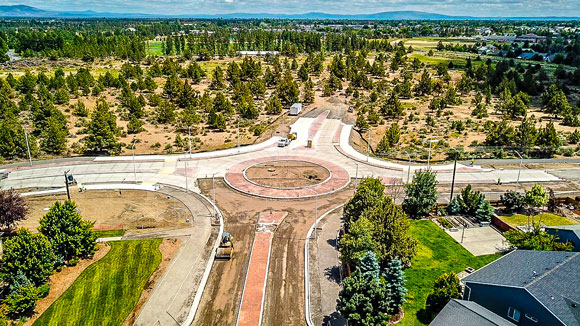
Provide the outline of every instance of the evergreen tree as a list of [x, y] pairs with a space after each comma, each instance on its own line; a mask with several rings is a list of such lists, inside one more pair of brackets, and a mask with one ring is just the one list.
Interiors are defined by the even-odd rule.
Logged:
[[437, 197], [436, 187], [437, 183], [435, 172], [429, 170], [423, 171], [420, 170], [415, 173], [411, 184], [406, 185], [406, 197], [403, 202], [403, 208], [408, 215], [415, 218], [426, 216], [433, 208], [436, 203]]
[[210, 89], [219, 90], [225, 88], [225, 84], [224, 80], [223, 71], [220, 66], [217, 66], [212, 73], [212, 80], [210, 85]]
[[451, 272], [440, 275], [433, 286], [433, 291], [428, 296], [426, 302], [426, 309], [433, 317], [440, 312], [449, 301], [453, 299], [461, 299], [461, 285], [459, 279], [455, 273]]
[[75, 258], [85, 257], [94, 253], [96, 244], [96, 236], [91, 230], [94, 225], [94, 222], [85, 221], [77, 211], [77, 207], [74, 201], [67, 201], [63, 202], [57, 201], [40, 220], [40, 224], [39, 231], [51, 242], [54, 253], [65, 260], [69, 260]]
[[274, 115], [282, 113], [283, 108], [280, 100], [276, 94], [275, 93], [270, 96], [270, 97], [266, 104], [266, 110], [267, 114]]
[[42, 150], [48, 153], [55, 154], [61, 154], [65, 152], [67, 148], [67, 137], [69, 132], [66, 121], [66, 118], [62, 117], [52, 116], [47, 119], [46, 128], [42, 131], [41, 136], [41, 146]]
[[391, 302], [390, 307], [390, 313], [393, 314], [398, 312], [401, 307], [406, 301], [405, 297], [407, 293], [407, 290], [405, 286], [405, 276], [403, 270], [403, 266], [402, 262], [398, 259], [394, 257], [388, 264], [385, 271], [385, 276], [387, 288], [389, 289]]
[[53, 273], [53, 264], [56, 258], [49, 240], [42, 234], [33, 234], [26, 229], [22, 228], [16, 232], [16, 235], [5, 241], [3, 245], [3, 262], [1, 270], [10, 284], [13, 278], [21, 271], [25, 276], [29, 280], [36, 286], [38, 286], [45, 283]]
[[109, 107], [103, 98], [97, 102], [96, 110], [92, 114], [90, 121], [87, 128], [87, 135], [84, 140], [85, 142], [86, 150], [90, 152], [107, 152], [113, 154], [118, 153], [121, 147], [119, 142], [117, 140], [117, 135], [119, 131], [116, 122], [116, 117], [109, 109]]

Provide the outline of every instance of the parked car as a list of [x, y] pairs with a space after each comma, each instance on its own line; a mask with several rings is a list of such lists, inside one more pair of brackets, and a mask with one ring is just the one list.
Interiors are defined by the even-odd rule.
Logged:
[[287, 138], [283, 138], [281, 139], [280, 139], [278, 143], [278, 147], [287, 147], [285, 146], [289, 145], [291, 140]]

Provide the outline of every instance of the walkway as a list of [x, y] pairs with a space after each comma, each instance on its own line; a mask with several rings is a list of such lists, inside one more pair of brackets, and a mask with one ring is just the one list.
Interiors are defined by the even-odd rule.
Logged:
[[[208, 207], [209, 203], [204, 203], [202, 199], [171, 187], [164, 187], [161, 192], [173, 197], [183, 202], [193, 215], [193, 220], [190, 228], [166, 232], [158, 235], [165, 238], [170, 237], [180, 237], [182, 241], [179, 251], [173, 259], [162, 278], [157, 284], [133, 325], [175, 325], [177, 321], [181, 323], [185, 320], [207, 264], [209, 257], [212, 253], [213, 241], [209, 241], [212, 230], [211, 223], [212, 212]], [[125, 237], [122, 239], [137, 238], [141, 236]], [[152, 233], [144, 236], [152, 237]]]
[[311, 241], [310, 252], [310, 272], [312, 285], [311, 288], [311, 303], [312, 319], [315, 326], [343, 326], [347, 324], [345, 320], [336, 309], [337, 300], [341, 287], [341, 280], [339, 254], [336, 241], [338, 232], [342, 226], [342, 208], [334, 211], [327, 215], [318, 225], [319, 230], [317, 241]]
[[271, 244], [275, 228], [284, 218], [288, 214], [285, 212], [263, 212], [259, 214], [258, 227], [252, 248], [246, 279], [244, 286], [242, 300], [237, 320], [237, 326], [259, 326], [261, 323], [265, 299], [265, 292], [271, 248]]

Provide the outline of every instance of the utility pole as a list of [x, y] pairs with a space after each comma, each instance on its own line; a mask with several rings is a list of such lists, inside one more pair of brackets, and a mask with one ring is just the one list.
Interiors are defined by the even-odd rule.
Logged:
[[450, 199], [450, 203], [453, 198], [454, 186], [456, 172], [457, 158], [458, 152], [457, 150], [453, 148], [454, 151], [456, 152], [454, 162], [454, 166], [452, 180], [451, 188]]
[[26, 141], [27, 149], [29, 160], [30, 166], [32, 166], [31, 152], [29, 144], [28, 134], [25, 130], [24, 134], [25, 132], [25, 137]]
[[65, 183], [67, 195], [67, 197], [69, 201], [71, 200], [69, 188], [68, 173], [71, 170], [68, 170], [64, 172]]
[[408, 169], [407, 184], [409, 184], [410, 180], [411, 164], [411, 156], [409, 153], [409, 162]]

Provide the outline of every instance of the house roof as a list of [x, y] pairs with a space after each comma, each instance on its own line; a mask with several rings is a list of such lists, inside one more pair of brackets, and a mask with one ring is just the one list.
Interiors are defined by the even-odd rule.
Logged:
[[514, 324], [488, 310], [474, 302], [454, 299], [449, 302], [430, 324], [430, 326], [516, 326]]
[[552, 226], [546, 226], [545, 229], [548, 230], [548, 229], [553, 230], [563, 230], [570, 231], [574, 233], [580, 238], [580, 224], [576, 224], [578, 225], [572, 225]]
[[580, 326], [580, 272], [580, 253], [573, 252], [515, 250], [461, 280], [467, 282], [501, 286], [522, 288], [526, 290], [566, 325], [573, 326]]

